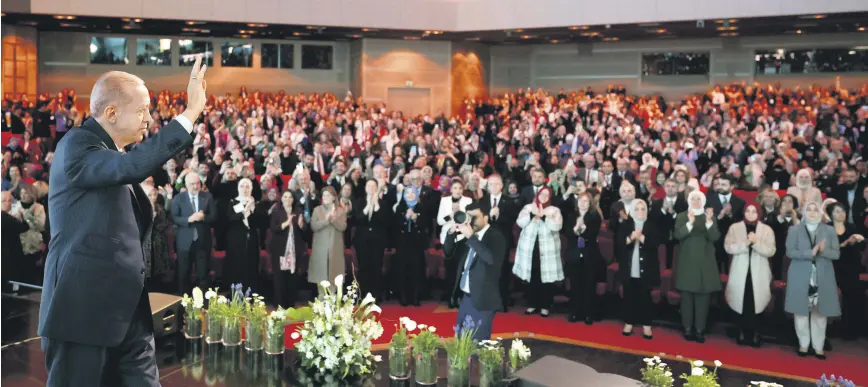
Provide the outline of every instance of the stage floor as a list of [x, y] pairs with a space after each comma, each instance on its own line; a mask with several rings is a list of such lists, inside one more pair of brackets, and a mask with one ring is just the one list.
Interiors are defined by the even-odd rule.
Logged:
[[[161, 384], [167, 387], [186, 386], [291, 386], [291, 366], [296, 358], [290, 350], [282, 356], [250, 355], [240, 348], [230, 349], [189, 342], [179, 334], [157, 340]], [[46, 381], [44, 358], [40, 348], [40, 338], [35, 338], [38, 310], [38, 294], [32, 294], [24, 298], [2, 297], [3, 320], [2, 325], [2, 385], [6, 387], [29, 386], [44, 386]], [[642, 355], [600, 348], [590, 347], [529, 337], [524, 337], [524, 341], [532, 349], [534, 359], [551, 354], [586, 364], [600, 372], [617, 374], [636, 379], [640, 378], [639, 370], [643, 367]], [[813, 383], [725, 369], [720, 369], [722, 386], [743, 387], [756, 380], [782, 383], [786, 386], [813, 386]], [[374, 377], [375, 386], [393, 386], [414, 385], [398, 383], [389, 380], [386, 361]], [[690, 371], [686, 362], [669, 361], [675, 375]], [[445, 356], [441, 360], [440, 375], [446, 377]], [[378, 353], [385, 358], [387, 354], [380, 344]], [[445, 385], [445, 378], [439, 385]]]

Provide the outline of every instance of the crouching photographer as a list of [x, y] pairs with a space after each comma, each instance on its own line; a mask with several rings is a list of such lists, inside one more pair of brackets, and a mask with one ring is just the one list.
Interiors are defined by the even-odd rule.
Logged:
[[459, 305], [458, 309], [457, 326], [461, 329], [463, 323], [468, 316], [476, 323], [475, 341], [490, 339], [494, 315], [502, 306], [499, 285], [502, 265], [506, 259], [507, 249], [506, 240], [498, 229], [490, 227], [488, 214], [483, 213], [481, 203], [475, 202], [466, 207], [466, 212], [455, 212], [454, 223], [449, 229], [444, 244], [444, 251], [448, 257], [452, 257], [457, 263], [456, 282], [452, 290], [452, 302]]

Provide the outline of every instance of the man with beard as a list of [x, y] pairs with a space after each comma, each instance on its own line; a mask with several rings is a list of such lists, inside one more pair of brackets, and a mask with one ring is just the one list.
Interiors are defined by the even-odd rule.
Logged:
[[312, 181], [317, 190], [321, 190], [323, 188], [324, 184], [321, 173], [315, 172], [314, 169], [314, 163], [316, 158], [313, 154], [309, 153], [304, 156], [303, 160], [303, 164], [306, 171], [308, 171], [309, 181]]
[[861, 219], [863, 213], [866, 207], [866, 202], [862, 194], [863, 188], [859, 183], [858, 172], [852, 167], [848, 167], [842, 174], [842, 181], [832, 192], [832, 197], [844, 206], [847, 211], [847, 223], [854, 224], [854, 219]]
[[678, 213], [687, 211], [688, 207], [686, 199], [683, 193], [678, 192], [678, 187], [677, 182], [673, 179], [668, 179], [663, 183], [663, 188], [665, 192], [665, 197], [653, 200], [649, 217], [656, 220], [656, 224], [661, 232], [661, 236], [660, 241], [664, 243], [666, 247], [666, 268], [672, 268], [675, 247], [677, 243], [673, 236], [675, 225], [675, 219]]
[[[712, 208], [718, 221], [718, 225], [721, 235], [727, 235], [730, 226], [743, 220], [744, 209], [746, 204], [744, 200], [733, 194], [732, 190], [736, 180], [732, 175], [723, 175], [717, 181], [716, 192], [708, 191], [706, 208]], [[716, 243], [715, 250], [716, 257], [721, 273], [727, 273], [728, 255], [723, 246], [724, 238], [719, 238]]]
[[522, 206], [529, 204], [533, 201], [537, 194], [540, 189], [544, 186], [546, 178], [546, 174], [544, 170], [540, 167], [536, 167], [532, 170], [531, 175], [532, 185], [524, 188], [521, 193]]

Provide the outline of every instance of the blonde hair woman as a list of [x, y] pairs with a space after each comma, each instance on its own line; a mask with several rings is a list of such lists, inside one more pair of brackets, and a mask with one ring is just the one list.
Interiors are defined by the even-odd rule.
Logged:
[[314, 208], [311, 218], [311, 228], [313, 232], [312, 254], [310, 259], [308, 273], [308, 281], [312, 283], [319, 283], [323, 281], [330, 281], [340, 274], [345, 274], [345, 262], [343, 232], [347, 229], [347, 217], [346, 210], [337, 203], [338, 197], [333, 187], [327, 186], [321, 191], [321, 205]]

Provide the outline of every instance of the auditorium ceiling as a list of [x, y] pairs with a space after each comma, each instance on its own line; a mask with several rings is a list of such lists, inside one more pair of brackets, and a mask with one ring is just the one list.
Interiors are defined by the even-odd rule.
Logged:
[[557, 28], [527, 29], [459, 32], [398, 30], [321, 26], [302, 26], [248, 23], [205, 22], [194, 20], [163, 20], [28, 14], [4, 14], [1, 21], [6, 25], [25, 25], [37, 27], [42, 30], [177, 36], [336, 41], [366, 38], [420, 40], [443, 40], [476, 41], [488, 44], [589, 43], [607, 41], [748, 36], [791, 35], [830, 33], [868, 32], [868, 12], [853, 13], [770, 17], [763, 18], [669, 22], [638, 24], [565, 26]]

